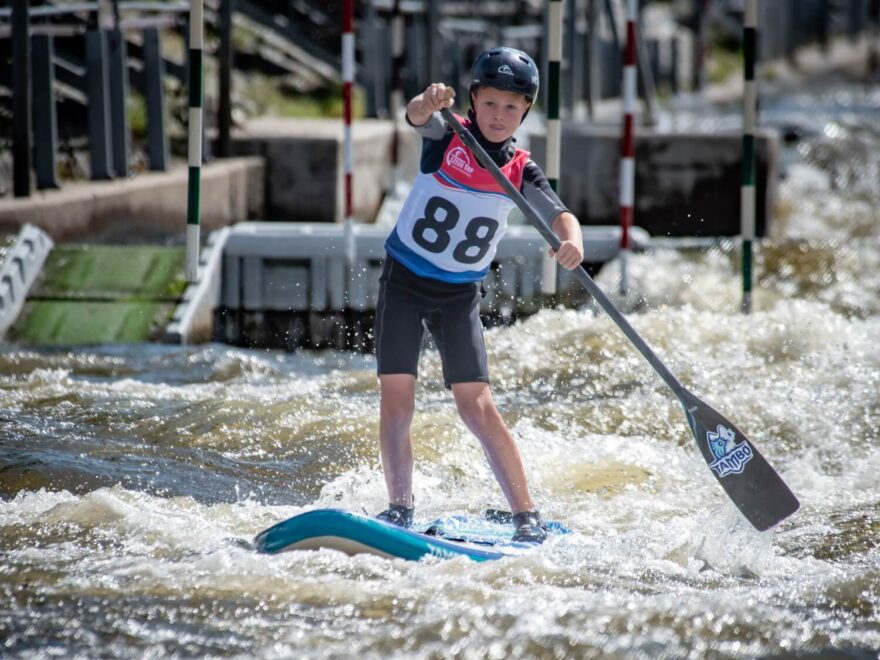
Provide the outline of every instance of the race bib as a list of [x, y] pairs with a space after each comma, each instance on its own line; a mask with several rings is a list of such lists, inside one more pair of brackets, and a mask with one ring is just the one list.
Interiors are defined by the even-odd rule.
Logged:
[[[440, 169], [436, 173], [419, 174], [403, 207], [397, 224], [396, 233], [405, 247], [438, 268], [449, 272], [484, 271], [488, 269], [497, 251], [497, 246], [507, 229], [507, 218], [515, 204], [502, 190], [487, 171], [479, 167], [456, 135], [448, 146]], [[520, 151], [502, 170], [518, 189], [521, 185], [523, 168], [528, 156], [528, 152]]]

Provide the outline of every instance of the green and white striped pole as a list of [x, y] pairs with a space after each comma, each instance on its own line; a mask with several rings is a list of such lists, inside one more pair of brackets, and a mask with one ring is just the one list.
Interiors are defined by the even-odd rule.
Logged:
[[752, 249], [755, 236], [755, 135], [757, 104], [757, 90], [755, 78], [757, 15], [757, 0], [746, 0], [743, 30], [744, 74], [742, 154], [741, 217], [742, 249], [742, 284], [743, 288], [742, 313], [749, 314], [752, 308]]
[[[561, 149], [561, 132], [560, 119], [561, 89], [560, 85], [561, 71], [563, 20], [563, 0], [548, 0], [548, 76], [547, 109], [547, 149], [546, 174], [550, 185], [557, 193], [560, 171]], [[557, 290], [557, 261], [545, 254], [542, 270], [542, 290], [544, 294], [553, 295]]]
[[188, 178], [187, 228], [186, 243], [186, 278], [188, 282], [196, 282], [198, 278], [200, 235], [200, 201], [203, 123], [203, 0], [190, 0], [189, 33], [189, 70], [188, 91], [189, 101], [188, 124], [188, 161], [189, 165]]

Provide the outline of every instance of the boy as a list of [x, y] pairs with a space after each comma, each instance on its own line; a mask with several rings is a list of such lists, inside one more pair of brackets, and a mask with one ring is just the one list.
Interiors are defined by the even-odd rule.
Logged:
[[[414, 413], [417, 366], [424, 329], [430, 330], [441, 355], [445, 385], [451, 389], [462, 420], [479, 439], [514, 517], [514, 541], [542, 542], [547, 533], [530, 497], [523, 466], [516, 444], [492, 400], [480, 316], [481, 280], [486, 275], [514, 204], [440, 116], [439, 109], [452, 106], [451, 90], [441, 83], [434, 83], [407, 104], [406, 119], [423, 138], [420, 172], [386, 243], [387, 258], [381, 278], [376, 318], [377, 369], [381, 393], [380, 416], [381, 455], [390, 506], [377, 517], [408, 528], [413, 520], [411, 424]], [[564, 268], [575, 269], [583, 259], [582, 235], [577, 219], [564, 207], [528, 153], [513, 146], [513, 136], [535, 100], [539, 82], [537, 66], [527, 54], [511, 48], [493, 48], [482, 53], [475, 62], [471, 74], [469, 119], [464, 123], [506, 175], [550, 225], [562, 242], [554, 256]]]

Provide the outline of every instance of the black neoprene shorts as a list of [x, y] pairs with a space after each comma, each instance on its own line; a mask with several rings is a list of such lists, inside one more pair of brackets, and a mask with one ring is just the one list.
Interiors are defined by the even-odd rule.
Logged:
[[386, 259], [381, 277], [375, 324], [378, 375], [403, 374], [418, 376], [418, 363], [426, 329], [430, 332], [441, 358], [446, 388], [456, 383], [475, 382], [489, 382], [487, 360], [479, 311], [482, 291], [479, 283], [449, 283], [417, 275], [389, 256]]

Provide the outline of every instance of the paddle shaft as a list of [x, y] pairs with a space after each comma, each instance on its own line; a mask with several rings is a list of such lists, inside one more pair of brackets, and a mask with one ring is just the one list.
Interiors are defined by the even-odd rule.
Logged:
[[[778, 474], [742, 432], [720, 414], [688, 391], [661, 361], [581, 265], [572, 272], [676, 395], [685, 410], [688, 422], [703, 458], [724, 490], [747, 519], [760, 531], [766, 530], [792, 514], [799, 508], [798, 500]], [[506, 192], [554, 250], [558, 251], [561, 241], [492, 160], [471, 134], [447, 108], [441, 110], [442, 116], [502, 188]]]
[[[764, 457], [732, 423], [688, 391], [668, 369], [581, 265], [573, 271], [579, 281], [612, 319], [676, 395], [685, 410], [689, 425], [703, 457], [719, 483], [737, 507], [758, 530], [766, 530], [795, 512], [799, 506], [798, 500]], [[442, 116], [502, 188], [506, 192], [554, 250], [558, 251], [561, 241], [492, 160], [472, 135], [447, 108], [441, 110]], [[723, 434], [723, 451], [719, 444]]]
[[[476, 156], [479, 161], [492, 175], [495, 180], [513, 200], [529, 221], [539, 232], [555, 252], [559, 249], [561, 242], [548, 225], [540, 216], [489, 156], [469, 131], [465, 129], [449, 109], [444, 108], [440, 111], [442, 116], [465, 144]], [[571, 272], [619, 327], [652, 367], [683, 403], [684, 387], [641, 337], [624, 316], [581, 265]]]

